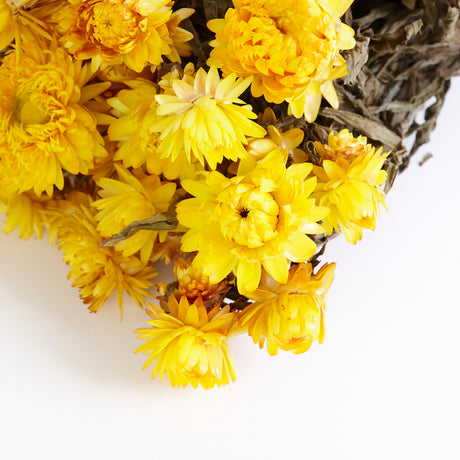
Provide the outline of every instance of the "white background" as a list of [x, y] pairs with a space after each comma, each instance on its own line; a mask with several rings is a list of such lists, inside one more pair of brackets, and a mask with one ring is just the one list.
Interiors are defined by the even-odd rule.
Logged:
[[[107, 303], [98, 315], [90, 315], [67, 280], [67, 269], [57, 249], [40, 240], [21, 241], [16, 234], [0, 235], [0, 459], [8, 460], [36, 458], [59, 459], [249, 459], [313, 459], [317, 460], [460, 459], [460, 302], [459, 298], [460, 158], [459, 128], [460, 80], [455, 81], [429, 145], [423, 147], [406, 172], [399, 177], [387, 200], [390, 212], [383, 212], [375, 232], [366, 232], [364, 240], [355, 247], [339, 237], [327, 248], [325, 260], [338, 262], [335, 280], [330, 291], [326, 321], [327, 333], [325, 343], [298, 357], [284, 352], [271, 358], [265, 350], [259, 350], [246, 335], [230, 341], [237, 367], [237, 382], [214, 390], [174, 389], [166, 382], [151, 381], [149, 371], [141, 371], [144, 357], [132, 353], [141, 343], [131, 331], [144, 326], [145, 315], [128, 302], [122, 323], [115, 302]], [[429, 151], [435, 156], [420, 168], [417, 163]]]

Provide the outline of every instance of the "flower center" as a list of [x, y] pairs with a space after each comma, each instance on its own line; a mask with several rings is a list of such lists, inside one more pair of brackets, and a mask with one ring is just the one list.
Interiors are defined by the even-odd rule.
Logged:
[[271, 240], [277, 235], [277, 231], [279, 208], [273, 197], [269, 192], [261, 191], [260, 187], [248, 184], [236, 184], [226, 188], [225, 193], [219, 199], [221, 200], [219, 222], [222, 233], [225, 238], [232, 241], [237, 244], [251, 248], [259, 247]]
[[125, 46], [135, 40], [138, 30], [138, 24], [140, 20], [139, 14], [135, 11], [126, 7], [125, 3], [106, 0], [94, 4], [91, 11], [86, 12], [90, 16], [87, 20], [87, 29], [92, 40], [97, 42], [108, 48], [115, 49]]

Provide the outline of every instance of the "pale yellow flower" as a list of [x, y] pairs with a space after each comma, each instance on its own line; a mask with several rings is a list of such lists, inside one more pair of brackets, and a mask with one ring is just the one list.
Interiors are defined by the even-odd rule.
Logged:
[[216, 35], [216, 39], [210, 43], [213, 48], [208, 64], [220, 67], [225, 75], [233, 73], [240, 77], [253, 76], [251, 90], [253, 95], [258, 97], [263, 95], [268, 102], [280, 103], [286, 100], [290, 103], [290, 109], [297, 118], [304, 114], [307, 120], [311, 122], [316, 118], [322, 94], [333, 107], [338, 107], [338, 102], [332, 81], [346, 74], [347, 70], [345, 60], [338, 54], [342, 50], [353, 48], [355, 44], [353, 30], [338, 19], [354, 0], [304, 0], [300, 2], [296, 0], [234, 0], [234, 8], [228, 9], [224, 19], [216, 19], [209, 22], [208, 26]]
[[38, 40], [23, 46], [20, 60], [16, 59], [16, 53], [10, 53], [3, 60], [0, 70], [2, 89], [0, 98], [0, 178], [2, 187], [8, 188], [10, 195], [32, 190], [38, 195], [45, 192], [51, 195], [54, 186], [61, 190], [64, 184], [63, 169], [72, 174], [88, 174], [89, 169], [93, 167], [95, 158], [102, 158], [107, 155], [102, 138], [98, 131], [95, 117], [84, 105], [88, 100], [106, 89], [108, 84], [86, 85], [92, 75], [87, 65], [74, 62], [65, 50], [51, 44], [50, 48], [46, 48], [45, 43]]
[[144, 165], [149, 173], [158, 175], [163, 174], [167, 179], [172, 180], [182, 177], [192, 177], [198, 169], [202, 169], [201, 165], [197, 160], [190, 165], [184, 152], [179, 153], [177, 159], [167, 158], [162, 158], [158, 148], [160, 141], [160, 134], [152, 129], [160, 119], [156, 112], [158, 105], [155, 99], [157, 88], [155, 84], [146, 80], [139, 79], [124, 82], [130, 89], [121, 90], [116, 97], [110, 98], [107, 102], [114, 108], [113, 113], [117, 118], [112, 121], [108, 130], [108, 135], [111, 140], [119, 142], [119, 148], [113, 160], [122, 161], [124, 166], [137, 168]]
[[333, 133], [329, 135], [328, 145], [322, 145], [315, 141], [315, 146], [319, 153], [329, 159], [323, 160], [322, 167], [314, 166], [313, 172], [318, 178], [317, 188], [314, 195], [317, 200], [318, 205], [327, 207], [330, 211], [323, 224], [328, 234], [340, 230], [348, 241], [354, 244], [361, 239], [363, 229], [375, 230], [376, 220], [380, 212], [380, 203], [386, 208], [384, 193], [381, 187], [386, 179], [386, 171], [382, 169], [389, 152], [382, 154], [382, 147], [375, 152], [375, 147], [367, 143], [367, 139], [363, 135], [355, 139], [347, 130], [343, 130], [336, 137]]
[[[97, 228], [102, 237], [108, 238], [117, 233], [135, 221], [140, 221], [160, 213], [167, 211], [176, 189], [176, 184], [172, 182], [162, 183], [159, 177], [155, 175], [148, 175], [139, 170], [130, 172], [119, 165], [115, 165], [119, 180], [108, 178], [102, 178], [96, 182], [100, 189], [98, 193], [101, 198], [91, 204], [98, 211], [95, 217], [98, 222]], [[123, 256], [128, 256], [140, 251], [140, 258], [143, 263], [147, 263], [152, 253], [157, 237], [161, 243], [165, 240], [168, 231], [140, 230], [130, 237], [117, 243], [115, 248], [123, 253]]]
[[321, 344], [324, 338], [324, 315], [326, 308], [326, 295], [333, 280], [335, 264], [326, 264], [312, 277], [312, 265], [310, 263], [291, 266], [289, 278], [285, 284], [278, 283], [266, 275], [259, 289], [248, 295], [256, 301], [243, 310], [239, 319], [241, 326], [248, 328], [248, 333], [253, 339], [254, 343], [258, 343], [262, 347], [265, 342], [270, 355], [276, 355], [279, 348], [286, 351], [291, 351], [295, 354], [306, 352], [316, 339]]
[[167, 307], [168, 313], [152, 304], [150, 314], [153, 319], [147, 322], [152, 327], [138, 329], [139, 338], [147, 342], [135, 351], [142, 352], [149, 355], [144, 365], [144, 369], [156, 360], [152, 373], [152, 378], [159, 374], [160, 382], [166, 373], [171, 386], [184, 386], [190, 384], [195, 388], [199, 385], [206, 389], [227, 384], [235, 379], [235, 374], [232, 354], [227, 343], [227, 339], [235, 322], [236, 313], [229, 311], [229, 306], [222, 308], [218, 305], [208, 312], [201, 298], [190, 304], [185, 296], [178, 302], [174, 296], [170, 296]]
[[265, 135], [265, 130], [251, 119], [258, 118], [252, 111], [252, 107], [238, 98], [250, 84], [250, 79], [236, 79], [233, 74], [221, 80], [216, 68], [212, 67], [207, 73], [202, 67], [196, 73], [195, 77], [185, 74], [182, 79], [175, 79], [171, 84], [173, 95], [171, 91], [155, 96], [159, 106], [156, 111], [161, 119], [151, 128], [160, 134], [160, 143], [158, 149], [162, 156], [174, 161], [185, 151], [189, 164], [197, 160], [203, 164], [207, 162], [212, 170], [225, 158], [235, 161], [248, 155], [244, 147], [247, 143], [247, 137], [261, 137]]
[[316, 178], [306, 179], [312, 168], [310, 164], [293, 165], [286, 169], [282, 154], [277, 150], [261, 160], [251, 172], [230, 179], [217, 172], [211, 172], [206, 177], [206, 182], [187, 180], [182, 181], [183, 188], [196, 197], [179, 202], [177, 206], [177, 214], [179, 222], [190, 229], [182, 238], [182, 250], [186, 252], [199, 251], [193, 263], [203, 269], [203, 273], [209, 277], [211, 283], [218, 283], [234, 270], [237, 277], [239, 291], [254, 291], [259, 284], [262, 267], [279, 282], [286, 283], [288, 276], [289, 261], [305, 262], [315, 253], [316, 245], [306, 234], [323, 233], [319, 220], [325, 217], [327, 209], [316, 207], [310, 196], [316, 185]]

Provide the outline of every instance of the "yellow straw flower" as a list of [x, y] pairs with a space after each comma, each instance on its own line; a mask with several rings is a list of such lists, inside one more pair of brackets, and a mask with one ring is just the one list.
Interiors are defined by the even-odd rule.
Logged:
[[158, 175], [163, 174], [168, 180], [173, 180], [183, 176], [191, 176], [199, 169], [203, 169], [198, 161], [189, 166], [185, 152], [180, 152], [176, 159], [162, 158], [158, 148], [160, 141], [160, 133], [155, 132], [152, 128], [160, 119], [156, 112], [158, 105], [155, 99], [157, 88], [155, 84], [146, 80], [138, 79], [125, 82], [131, 89], [121, 90], [115, 98], [109, 98], [108, 103], [114, 108], [113, 112], [117, 117], [110, 125], [108, 131], [109, 138], [114, 141], [119, 141], [119, 148], [114, 158], [115, 161], [122, 161], [124, 166], [137, 168], [144, 165], [149, 173]]
[[324, 159], [322, 167], [315, 166], [313, 171], [318, 179], [317, 189], [314, 195], [319, 205], [329, 208], [329, 213], [323, 224], [329, 235], [334, 230], [342, 232], [347, 240], [354, 244], [362, 238], [362, 229], [375, 229], [376, 220], [379, 215], [381, 203], [386, 209], [384, 193], [381, 187], [386, 179], [386, 171], [381, 168], [390, 152], [382, 153], [382, 147], [375, 152], [375, 147], [367, 143], [367, 139], [363, 135], [355, 139], [347, 130], [343, 130], [336, 136], [330, 133], [327, 146], [315, 141], [315, 146], [319, 153], [329, 159]]
[[249, 295], [257, 302], [250, 305], [243, 310], [239, 319], [241, 326], [247, 327], [249, 335], [253, 338], [254, 343], [259, 343], [261, 349], [265, 341], [269, 355], [277, 355], [278, 348], [298, 354], [307, 351], [316, 339], [321, 344], [324, 338], [324, 315], [326, 308], [325, 298], [333, 279], [335, 264], [326, 264], [312, 277], [312, 265], [308, 263], [291, 267], [287, 284], [276, 283], [271, 277], [266, 277], [258, 290]]
[[124, 290], [141, 306], [145, 303], [146, 297], [149, 296], [148, 289], [153, 283], [149, 280], [156, 274], [153, 268], [144, 264], [136, 256], [124, 256], [113, 247], [101, 247], [102, 239], [96, 228], [97, 224], [89, 197], [78, 191], [70, 195], [69, 202], [61, 202], [61, 208], [59, 212], [59, 222], [58, 235], [59, 247], [63, 252], [63, 259], [71, 267], [68, 276], [72, 282], [72, 286], [79, 289], [81, 298], [85, 304], [89, 304], [89, 312], [97, 312], [114, 290], [116, 292], [119, 306], [122, 312]]
[[147, 2], [142, 0], [69, 0], [70, 5], [62, 13], [59, 21], [65, 45], [76, 59], [92, 59], [94, 69], [100, 65], [117, 64], [123, 63], [137, 72], [141, 72], [147, 64], [160, 65], [163, 61], [163, 55], [170, 55], [173, 51], [173, 41], [169, 36], [169, 32], [167, 24], [171, 17], [173, 1], [167, 0], [151, 0]]
[[106, 89], [108, 84], [85, 85], [91, 76], [88, 67], [74, 62], [63, 48], [53, 46], [49, 49], [43, 48], [43, 42], [29, 42], [22, 48], [20, 60], [16, 59], [16, 53], [10, 53], [4, 59], [0, 69], [0, 79], [2, 86], [0, 97], [0, 176], [10, 183], [8, 187], [12, 193], [20, 193], [32, 189], [38, 196], [44, 191], [51, 195], [54, 185], [61, 190], [64, 184], [63, 170], [76, 174], [87, 174], [89, 169], [94, 166], [94, 159], [106, 156], [102, 138], [97, 129], [96, 118], [82, 105], [90, 98]]
[[191, 229], [182, 238], [182, 250], [186, 252], [199, 251], [193, 263], [203, 269], [203, 273], [209, 277], [211, 283], [218, 283], [234, 270], [240, 292], [254, 291], [259, 284], [262, 267], [280, 283], [287, 282], [289, 261], [305, 262], [315, 253], [316, 245], [306, 234], [322, 233], [323, 229], [317, 222], [325, 216], [327, 209], [316, 207], [310, 196], [316, 185], [316, 178], [306, 179], [312, 168], [310, 164], [297, 164], [286, 169], [282, 155], [279, 151], [274, 151], [264, 159], [249, 173], [229, 179], [217, 172], [211, 172], [206, 177], [206, 182], [187, 180], [182, 181], [183, 188], [196, 197], [179, 202], [177, 206], [178, 222]]
[[216, 19], [209, 22], [208, 26], [216, 35], [216, 39], [210, 43], [213, 47], [208, 64], [222, 68], [224, 76], [233, 73], [240, 77], [253, 76], [251, 91], [255, 97], [264, 96], [268, 102], [280, 103], [286, 100], [290, 102], [290, 109], [297, 118], [304, 114], [308, 122], [314, 121], [317, 115], [322, 94], [335, 109], [339, 104], [331, 81], [347, 74], [346, 63], [339, 53], [341, 50], [353, 48], [355, 44], [353, 30], [338, 19], [354, 0], [304, 0], [300, 2], [296, 0], [234, 0], [234, 8], [228, 9], [224, 19]]
[[265, 135], [265, 130], [251, 119], [257, 118], [250, 105], [241, 105], [245, 102], [238, 98], [250, 84], [250, 79], [236, 79], [233, 74], [221, 80], [216, 68], [212, 67], [207, 74], [204, 69], [200, 68], [194, 78], [187, 74], [181, 79], [177, 79], [172, 82], [172, 94], [162, 94], [155, 96], [158, 103], [157, 114], [162, 118], [151, 128], [155, 131], [160, 133], [160, 144], [158, 148], [163, 157], [170, 158], [173, 162], [185, 150], [189, 164], [197, 159], [203, 164], [207, 162], [212, 169], [225, 158], [235, 161], [248, 155], [244, 147], [247, 142], [246, 136], [261, 137]]
[[136, 352], [143, 352], [149, 355], [144, 365], [144, 369], [157, 359], [152, 374], [152, 378], [159, 374], [160, 382], [166, 373], [170, 383], [174, 386], [185, 386], [190, 384], [195, 388], [199, 385], [206, 389], [223, 385], [235, 380], [235, 374], [232, 354], [227, 343], [227, 339], [232, 328], [235, 323], [235, 313], [229, 311], [229, 305], [221, 309], [218, 305], [208, 312], [201, 298], [190, 304], [185, 296], [178, 302], [174, 296], [170, 296], [167, 308], [169, 313], [150, 303], [152, 310], [149, 314], [154, 318], [147, 323], [152, 327], [138, 329], [139, 338], [147, 341]]
[[[97, 192], [102, 197], [91, 205], [99, 211], [94, 218], [99, 222], [97, 228], [102, 237], [108, 238], [117, 233], [133, 222], [145, 219], [167, 210], [176, 190], [176, 184], [172, 182], [162, 183], [159, 177], [155, 175], [147, 175], [138, 170], [131, 172], [115, 164], [119, 180], [104, 178], [97, 181], [97, 185], [102, 189]], [[128, 256], [140, 251], [140, 258], [143, 263], [147, 263], [152, 253], [157, 236], [161, 243], [166, 239], [167, 231], [140, 230], [129, 238], [119, 242], [115, 248], [123, 253], [123, 256]]]

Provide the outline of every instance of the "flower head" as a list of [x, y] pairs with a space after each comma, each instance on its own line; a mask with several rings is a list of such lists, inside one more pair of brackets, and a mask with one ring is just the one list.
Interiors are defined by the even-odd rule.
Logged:
[[267, 349], [271, 356], [277, 354], [278, 348], [298, 354], [307, 351], [315, 340], [321, 343], [324, 337], [324, 314], [326, 309], [325, 298], [333, 279], [335, 264], [326, 264], [312, 277], [312, 265], [308, 263], [291, 266], [289, 273], [289, 278], [286, 284], [276, 283], [271, 277], [265, 277], [259, 289], [249, 295], [256, 301], [243, 310], [239, 319], [240, 324], [247, 327], [249, 335], [253, 338], [254, 343], [259, 343], [261, 348], [266, 340]]
[[63, 10], [60, 19], [61, 31], [64, 35], [65, 45], [76, 59], [92, 59], [96, 68], [100, 64], [107, 65], [123, 63], [137, 72], [141, 72], [147, 64], [160, 65], [163, 61], [163, 56], [173, 52], [173, 42], [169, 35], [167, 24], [172, 14], [171, 5], [174, 3], [169, 0], [69, 0], [70, 6]]
[[282, 155], [279, 151], [274, 151], [260, 162], [251, 172], [230, 179], [217, 172], [211, 172], [206, 177], [206, 182], [183, 180], [182, 187], [196, 197], [180, 202], [177, 206], [178, 222], [191, 229], [182, 238], [182, 251], [199, 251], [193, 263], [201, 268], [213, 284], [223, 280], [232, 270], [236, 273], [239, 292], [255, 290], [259, 284], [262, 267], [280, 283], [287, 282], [289, 261], [300, 262], [306, 261], [315, 253], [316, 245], [306, 234], [322, 233], [323, 229], [317, 222], [325, 216], [327, 210], [314, 206], [314, 201], [309, 197], [316, 184], [315, 178], [306, 179], [313, 166], [306, 164], [294, 165], [286, 169]]
[[153, 268], [144, 264], [136, 256], [124, 256], [113, 247], [101, 247], [102, 239], [97, 230], [97, 224], [94, 213], [91, 207], [91, 201], [88, 196], [80, 192], [75, 192], [69, 196], [69, 201], [60, 202], [57, 233], [58, 237], [59, 247], [63, 252], [63, 259], [71, 268], [67, 277], [73, 281], [72, 285], [80, 289], [80, 296], [85, 304], [89, 304], [89, 310], [97, 313], [113, 291], [116, 291], [119, 305], [121, 310], [123, 302], [123, 292], [126, 291], [141, 307], [145, 302], [145, 298], [150, 295], [147, 290], [153, 283], [149, 280], [156, 274]]
[[233, 74], [221, 80], [216, 68], [212, 67], [208, 73], [201, 68], [197, 71], [195, 77], [186, 74], [182, 79], [172, 80], [171, 91], [155, 96], [159, 105], [156, 112], [160, 117], [159, 121], [151, 128], [160, 134], [160, 144], [157, 150], [164, 156], [174, 161], [184, 150], [189, 163], [197, 160], [204, 164], [205, 159], [211, 168], [215, 170], [217, 163], [222, 162], [224, 157], [235, 161], [248, 155], [244, 147], [247, 142], [246, 136], [261, 137], [265, 135], [265, 130], [251, 119], [257, 118], [250, 105], [241, 105], [245, 102], [238, 98], [250, 84], [250, 79], [236, 79]]
[[176, 159], [162, 158], [158, 149], [160, 142], [160, 133], [151, 129], [160, 119], [156, 112], [158, 105], [155, 99], [157, 87], [151, 82], [143, 79], [138, 79], [125, 82], [131, 89], [124, 89], [119, 92], [116, 97], [110, 98], [108, 102], [114, 108], [113, 112], [117, 117], [109, 126], [108, 133], [111, 140], [118, 141], [119, 147], [114, 159], [116, 161], [122, 161], [124, 166], [137, 168], [144, 165], [149, 173], [158, 175], [163, 174], [168, 180], [173, 180], [183, 176], [192, 176], [198, 169], [202, 169], [201, 164], [196, 160], [190, 165], [184, 152], [180, 152]]
[[329, 214], [323, 223], [328, 234], [340, 230], [348, 241], [354, 244], [362, 238], [362, 229], [375, 229], [376, 220], [379, 215], [380, 203], [385, 206], [384, 193], [380, 186], [386, 181], [386, 171], [381, 168], [390, 152], [382, 153], [382, 147], [375, 152], [375, 147], [368, 143], [364, 136], [354, 138], [347, 130], [343, 130], [336, 136], [330, 133], [327, 146], [315, 141], [315, 146], [320, 154], [329, 159], [324, 159], [322, 167], [314, 166], [314, 172], [318, 179], [317, 189], [314, 194], [319, 205], [329, 208]]
[[[44, 191], [51, 195], [54, 185], [61, 190], [64, 183], [63, 170], [76, 174], [87, 174], [89, 169], [93, 167], [95, 157], [101, 158], [108, 155], [103, 146], [103, 140], [97, 129], [96, 119], [84, 105], [86, 96], [94, 95], [93, 88], [89, 85], [84, 86], [91, 76], [88, 67], [72, 61], [65, 49], [54, 46], [44, 50], [42, 41], [28, 43], [22, 48], [20, 61], [16, 59], [16, 53], [10, 53], [4, 59], [0, 69], [0, 79], [3, 83], [0, 98], [0, 177], [4, 177], [12, 194], [33, 189], [38, 196]], [[108, 86], [97, 86], [97, 91], [101, 92]]]
[[353, 1], [351, 0], [334, 1], [330, 0], [306, 0], [302, 1], [292, 0], [281, 2], [277, 0], [234, 0], [234, 8], [228, 9], [225, 18], [209, 21], [208, 26], [216, 35], [216, 39], [210, 43], [213, 47], [208, 64], [220, 67], [225, 75], [235, 72], [237, 76], [253, 76], [251, 90], [254, 96], [258, 97], [263, 95], [267, 101], [277, 103], [287, 100], [291, 103], [291, 110], [297, 118], [305, 112], [308, 121], [315, 120], [322, 93], [333, 106], [337, 106], [337, 98], [331, 81], [347, 73], [346, 63], [338, 52], [354, 47], [353, 30], [340, 22], [339, 18]]
[[208, 312], [201, 298], [197, 298], [191, 305], [184, 295], [178, 302], [174, 296], [170, 296], [167, 307], [168, 313], [154, 305], [150, 304], [152, 308], [151, 315], [153, 319], [147, 323], [152, 327], [137, 330], [140, 339], [147, 341], [135, 351], [150, 354], [144, 365], [144, 369], [157, 359], [152, 374], [152, 379], [158, 374], [161, 381], [165, 373], [173, 386], [185, 386], [189, 384], [196, 388], [199, 384], [206, 389], [225, 384], [235, 380], [234, 365], [232, 355], [227, 343], [227, 339], [235, 321], [236, 313], [230, 312], [228, 306], [221, 309], [219, 305]]

